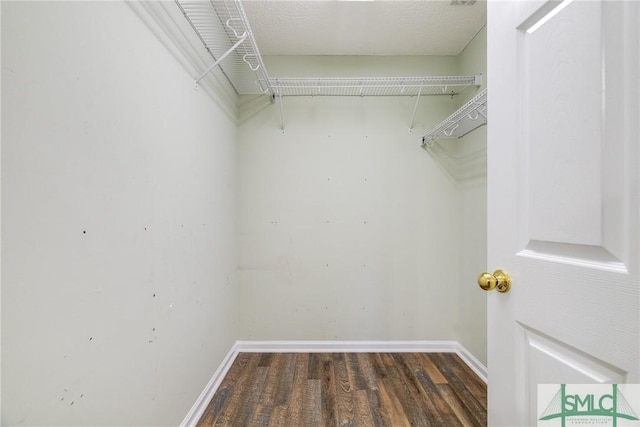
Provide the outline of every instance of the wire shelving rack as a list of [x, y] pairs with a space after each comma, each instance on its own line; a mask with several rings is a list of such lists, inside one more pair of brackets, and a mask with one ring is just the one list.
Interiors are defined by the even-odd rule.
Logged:
[[176, 0], [177, 4], [192, 27], [214, 60], [214, 64], [196, 79], [196, 83], [206, 75], [215, 65], [219, 66], [229, 82], [238, 94], [253, 94], [268, 93], [273, 94], [269, 85], [269, 78], [249, 23], [241, 2], [237, 0], [220, 0], [202, 1]]
[[437, 125], [422, 137], [422, 147], [431, 148], [438, 139], [455, 139], [460, 138], [479, 127], [487, 123], [487, 113], [488, 109], [487, 100], [487, 89], [485, 88], [455, 112]]

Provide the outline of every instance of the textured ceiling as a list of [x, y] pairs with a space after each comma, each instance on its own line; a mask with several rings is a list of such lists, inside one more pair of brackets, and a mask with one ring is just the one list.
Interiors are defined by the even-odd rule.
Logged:
[[457, 55], [486, 23], [486, 4], [484, 0], [478, 0], [475, 4], [466, 6], [452, 5], [450, 0], [421, 0], [415, 1], [391, 0], [356, 1], [342, 0], [245, 0], [243, 4], [260, 51], [264, 55]]

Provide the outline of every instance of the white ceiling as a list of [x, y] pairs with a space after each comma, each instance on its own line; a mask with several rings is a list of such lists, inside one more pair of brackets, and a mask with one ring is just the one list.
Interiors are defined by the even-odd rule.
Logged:
[[457, 55], [486, 23], [486, 0], [479, 0], [472, 5], [452, 5], [450, 0], [368, 0], [244, 0], [243, 5], [260, 51], [262, 55]]

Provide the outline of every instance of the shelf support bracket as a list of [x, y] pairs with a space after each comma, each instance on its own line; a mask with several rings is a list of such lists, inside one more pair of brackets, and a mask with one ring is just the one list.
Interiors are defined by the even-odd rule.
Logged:
[[423, 87], [421, 85], [417, 96], [416, 102], [414, 107], [412, 116], [408, 132], [411, 133], [412, 133], [412, 131], [416, 114], [420, 98]]
[[283, 133], [285, 133], [285, 128], [283, 111], [283, 107], [282, 94], [281, 90], [278, 91], [279, 102], [279, 106], [281, 121], [281, 128]]
[[194, 86], [196, 90], [198, 87], [198, 83], [212, 70], [223, 60], [243, 43], [247, 39], [247, 35], [245, 32], [240, 38], [229, 50], [222, 55], [211, 65], [199, 76], [196, 78]]

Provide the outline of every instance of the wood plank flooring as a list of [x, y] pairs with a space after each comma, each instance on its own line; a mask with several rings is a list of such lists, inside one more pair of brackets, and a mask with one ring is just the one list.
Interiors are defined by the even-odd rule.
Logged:
[[294, 426], [447, 426], [487, 426], [486, 406], [487, 398], [486, 384], [454, 353], [240, 353], [227, 374], [199, 422], [197, 427], [214, 426]]

